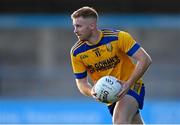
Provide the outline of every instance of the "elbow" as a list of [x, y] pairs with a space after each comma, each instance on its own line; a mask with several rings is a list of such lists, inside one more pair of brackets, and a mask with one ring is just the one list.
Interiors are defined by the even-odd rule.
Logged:
[[80, 93], [86, 96], [91, 96], [91, 94], [90, 93], [86, 91], [80, 90]]
[[80, 93], [86, 96], [91, 96], [91, 93], [89, 87], [81, 86], [83, 85], [78, 85], [78, 90], [79, 88]]
[[85, 91], [81, 89], [79, 89], [80, 93], [86, 96], [87, 96], [87, 95], [86, 91]]
[[152, 58], [149, 56], [148, 55], [147, 62], [148, 66], [152, 64]]

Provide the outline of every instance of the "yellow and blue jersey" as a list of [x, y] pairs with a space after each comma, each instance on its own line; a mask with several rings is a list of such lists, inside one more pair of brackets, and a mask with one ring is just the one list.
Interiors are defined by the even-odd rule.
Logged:
[[128, 80], [135, 67], [134, 63], [130, 57], [140, 48], [140, 46], [132, 37], [129, 33], [123, 31], [106, 29], [104, 30], [100, 30], [101, 34], [95, 45], [92, 45], [85, 41], [79, 41], [72, 47], [71, 52], [71, 60], [74, 74], [76, 78], [77, 79], [81, 79], [87, 76], [87, 73], [95, 84], [97, 80], [103, 76], [108, 75], [110, 75], [124, 81]]

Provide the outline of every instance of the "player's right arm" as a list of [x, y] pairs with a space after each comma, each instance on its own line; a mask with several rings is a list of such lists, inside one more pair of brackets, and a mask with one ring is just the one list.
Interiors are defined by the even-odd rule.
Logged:
[[82, 94], [88, 96], [93, 97], [96, 101], [100, 101], [101, 100], [97, 98], [96, 95], [97, 95], [94, 91], [93, 86], [88, 82], [87, 77], [80, 79], [76, 79], [76, 83], [79, 90]]
[[80, 79], [76, 79], [76, 83], [79, 90], [82, 94], [88, 96], [92, 96], [91, 93], [92, 87], [90, 83], [88, 82], [87, 77]]
[[[92, 86], [88, 81], [87, 75], [87, 71], [85, 66], [82, 61], [79, 55], [78, 54], [79, 50], [77, 53], [76, 49], [72, 49], [71, 52], [71, 61], [74, 74], [75, 78], [76, 84], [79, 90], [82, 94], [87, 96], [91, 96], [93, 95]], [[79, 48], [75, 46], [75, 47], [72, 48]], [[77, 45], [79, 45], [78, 42]]]

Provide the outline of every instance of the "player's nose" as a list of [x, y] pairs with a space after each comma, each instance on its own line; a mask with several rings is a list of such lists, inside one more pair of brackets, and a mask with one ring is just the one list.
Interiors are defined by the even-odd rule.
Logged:
[[77, 28], [74, 28], [74, 33], [77, 33]]

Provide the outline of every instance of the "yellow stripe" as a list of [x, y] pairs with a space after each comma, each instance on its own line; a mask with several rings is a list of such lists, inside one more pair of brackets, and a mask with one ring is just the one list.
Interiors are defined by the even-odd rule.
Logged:
[[103, 35], [106, 36], [118, 36], [118, 32], [114, 32], [110, 31], [111, 32], [103, 32]]
[[135, 91], [138, 95], [140, 94], [142, 87], [142, 83], [143, 85], [142, 80], [141, 80], [139, 81], [132, 86], [131, 89], [131, 90]]
[[76, 42], [74, 46], [71, 48], [73, 49], [77, 47], [77, 46], [83, 42], [84, 41], [79, 41], [77, 42]]
[[85, 42], [82, 41], [77, 42], [72, 48], [72, 51], [70, 52], [74, 53], [74, 52], [78, 47], [79, 49], [79, 45], [80, 46]]
[[142, 87], [142, 82], [138, 83], [140, 84], [140, 86], [138, 90], [138, 94], [140, 94]]
[[117, 35], [104, 35], [104, 37], [110, 36], [114, 36], [117, 37]]
[[116, 35], [118, 33], [104, 33], [104, 35]]

